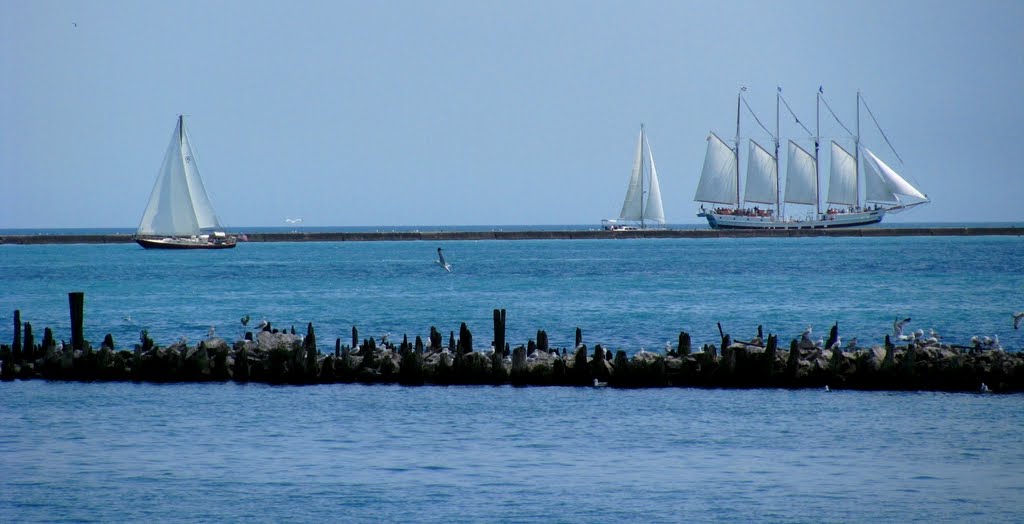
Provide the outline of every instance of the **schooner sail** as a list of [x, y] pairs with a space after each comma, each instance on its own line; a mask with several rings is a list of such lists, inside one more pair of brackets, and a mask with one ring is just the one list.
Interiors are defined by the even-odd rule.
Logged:
[[[712, 228], [785, 229], [850, 227], [879, 223], [887, 212], [894, 212], [927, 202], [929, 198], [859, 143], [859, 113], [862, 97], [857, 93], [858, 123], [854, 151], [861, 155], [850, 153], [835, 141], [831, 141], [828, 192], [824, 202], [841, 207], [821, 211], [818, 149], [820, 134], [814, 137], [814, 155], [792, 140], [788, 141], [786, 182], [784, 196], [779, 186], [778, 149], [778, 112], [781, 90], [777, 95], [776, 131], [772, 136], [777, 149], [774, 155], [755, 141], [750, 139], [743, 197], [740, 201], [739, 153], [740, 149], [740, 111], [744, 88], [737, 98], [737, 137], [733, 148], [714, 134], [710, 134], [704, 163], [694, 200], [700, 202], [729, 205], [735, 208], [718, 207], [708, 211], [702, 206], [698, 216], [706, 218]], [[785, 217], [781, 207], [783, 203], [815, 206], [815, 213], [807, 218]], [[759, 208], [746, 209], [744, 203], [773, 204], [779, 212]], [[861, 199], [860, 181], [863, 177], [865, 199]], [[823, 103], [820, 88], [816, 102]], [[860, 176], [861, 164], [865, 174]]]
[[145, 248], [184, 249], [235, 248], [235, 238], [229, 237], [221, 231], [222, 225], [216, 215], [199, 173], [197, 162], [184, 123], [183, 116], [179, 115], [158, 176], [136, 234], [136, 241]]
[[[629, 222], [638, 222], [640, 228], [646, 228], [651, 223], [660, 225], [665, 223], [664, 212], [658, 179], [652, 151], [642, 125], [641, 132], [637, 142], [632, 170], [626, 193], [618, 220]], [[632, 226], [623, 225], [613, 220], [603, 220], [605, 229], [632, 229]], [[646, 163], [644, 152], [646, 148]]]

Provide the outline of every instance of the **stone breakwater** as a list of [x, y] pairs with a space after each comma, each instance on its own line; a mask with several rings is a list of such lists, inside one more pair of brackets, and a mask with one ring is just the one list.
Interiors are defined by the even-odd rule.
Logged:
[[[940, 227], [936, 228], [857, 228], [778, 230], [655, 229], [626, 231], [594, 230], [574, 230], [552, 231], [529, 230], [515, 231], [390, 231], [368, 232], [308, 232], [250, 233], [246, 235], [249, 242], [308, 242], [359, 241], [416, 241], [489, 240], [548, 240], [666, 238], [743, 238], [766, 237], [877, 237], [912, 236], [1019, 236], [1024, 234], [1024, 228], [1010, 227]], [[134, 242], [133, 236], [128, 234], [47, 234], [43, 235], [0, 235], [0, 244], [91, 244], [130, 243]]]
[[641, 350], [631, 356], [621, 350], [612, 353], [599, 344], [589, 350], [578, 327], [573, 349], [549, 347], [547, 333], [542, 330], [524, 345], [513, 347], [505, 341], [505, 311], [494, 310], [494, 338], [483, 352], [474, 346], [474, 337], [466, 323], [446, 338], [433, 326], [427, 339], [403, 337], [398, 343], [389, 340], [361, 339], [354, 326], [350, 340], [335, 339], [332, 350], [323, 351], [311, 322], [302, 336], [293, 329], [280, 331], [268, 326], [233, 342], [214, 336], [190, 346], [185, 340], [166, 346], [158, 346], [144, 331], [131, 349], [118, 349], [109, 333], [97, 349], [82, 336], [80, 298], [72, 297], [72, 343], [57, 342], [49, 328], [37, 344], [30, 323], [23, 324], [16, 310], [14, 344], [0, 346], [0, 377], [5, 380], [37, 378], [55, 380], [168, 382], [227, 381], [278, 384], [318, 384], [347, 383], [424, 385], [606, 386], [615, 387], [800, 388], [1012, 392], [1024, 392], [1024, 354], [977, 346], [967, 347], [915, 340], [903, 345], [894, 345], [888, 336], [878, 347], [835, 348], [839, 328], [834, 325], [827, 348], [805, 347], [794, 339], [787, 349], [778, 347], [778, 338], [770, 333], [765, 341], [735, 342], [723, 332], [721, 344], [692, 348], [689, 334], [681, 332], [677, 344], [658, 354]]

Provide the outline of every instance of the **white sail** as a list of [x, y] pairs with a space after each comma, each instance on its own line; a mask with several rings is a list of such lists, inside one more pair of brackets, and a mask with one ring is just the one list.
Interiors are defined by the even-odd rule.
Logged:
[[856, 206], [858, 202], [857, 173], [855, 157], [833, 141], [831, 145], [831, 161], [829, 187], [827, 202], [834, 204]]
[[748, 159], [746, 183], [744, 194], [744, 201], [771, 204], [776, 204], [778, 199], [777, 188], [777, 177], [776, 160], [774, 156], [751, 139]]
[[733, 150], [712, 132], [707, 139], [708, 143], [704, 164], [694, 199], [695, 201], [738, 205], [737, 197], [738, 167]]
[[182, 154], [185, 176], [187, 182], [196, 219], [200, 229], [218, 229], [222, 227], [217, 218], [199, 173], [198, 163], [189, 139], [187, 130], [182, 118], [181, 122]]
[[646, 144], [650, 169], [650, 180], [648, 196], [644, 209], [643, 216], [645, 220], [661, 224], [665, 223], [664, 213], [660, 191], [660, 186], [657, 176], [656, 169], [651, 148], [645, 137]]
[[148, 203], [137, 231], [138, 235], [153, 236], [190, 236], [200, 234], [202, 229], [220, 227], [202, 183], [196, 163], [184, 128], [183, 119], [180, 115]]
[[815, 157], [795, 143], [790, 139], [788, 147], [787, 175], [784, 202], [798, 204], [817, 205], [817, 170]]
[[865, 153], [866, 193], [866, 199], [871, 202], [888, 203], [896, 203], [901, 202], [900, 195], [927, 202], [927, 197], [899, 175], [870, 151], [862, 146], [861, 151]]
[[643, 215], [642, 164], [643, 131], [638, 139], [633, 167], [625, 199], [619, 217], [622, 220], [629, 220], [640, 221]]

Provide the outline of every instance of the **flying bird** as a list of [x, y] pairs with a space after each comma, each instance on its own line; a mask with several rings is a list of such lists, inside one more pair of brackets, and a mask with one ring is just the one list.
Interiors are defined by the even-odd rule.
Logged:
[[243, 326], [247, 326], [247, 325], [250, 320], [250, 315], [247, 314], [247, 315], [241, 318], [241, 323]]
[[435, 262], [437, 264], [448, 272], [451, 273], [451, 265], [447, 263], [442, 252], [442, 248], [437, 248], [438, 258]]
[[302, 222], [302, 218], [294, 218], [296, 219], [289, 218], [285, 218], [285, 222], [291, 224], [301, 223]]
[[902, 320], [898, 319], [894, 321], [893, 326], [894, 333], [895, 337], [899, 338], [903, 336], [903, 327], [912, 320], [909, 317]]
[[1022, 324], [1022, 319], [1024, 319], [1024, 311], [1022, 311], [1013, 314], [1014, 325], [1014, 329], [1019, 329], [1021, 324]]

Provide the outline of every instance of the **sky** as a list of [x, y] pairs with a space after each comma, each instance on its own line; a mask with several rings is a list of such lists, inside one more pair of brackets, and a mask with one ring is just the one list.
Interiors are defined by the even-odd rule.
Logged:
[[[1023, 1], [530, 1], [269, 2], [265, 1], [0, 1], [0, 228], [135, 227], [142, 216], [179, 113], [184, 113], [202, 176], [220, 220], [229, 228], [286, 225], [285, 218], [302, 218], [304, 226], [513, 225], [595, 224], [618, 215], [625, 194], [640, 124], [644, 123], [657, 166], [667, 222], [677, 224], [699, 223], [694, 196], [709, 131], [733, 138], [739, 87], [762, 122], [774, 128], [777, 87], [809, 130], [814, 131], [815, 93], [821, 85], [826, 100], [847, 127], [855, 130], [858, 89], [902, 159], [900, 164], [862, 109], [861, 141], [932, 198], [930, 204], [887, 218], [887, 222], [1024, 222], [1024, 175], [1019, 150], [1024, 131]], [[852, 138], [822, 110], [822, 140]], [[783, 110], [780, 126], [783, 141], [808, 137]], [[741, 135], [765, 142], [767, 135], [744, 113]]]

